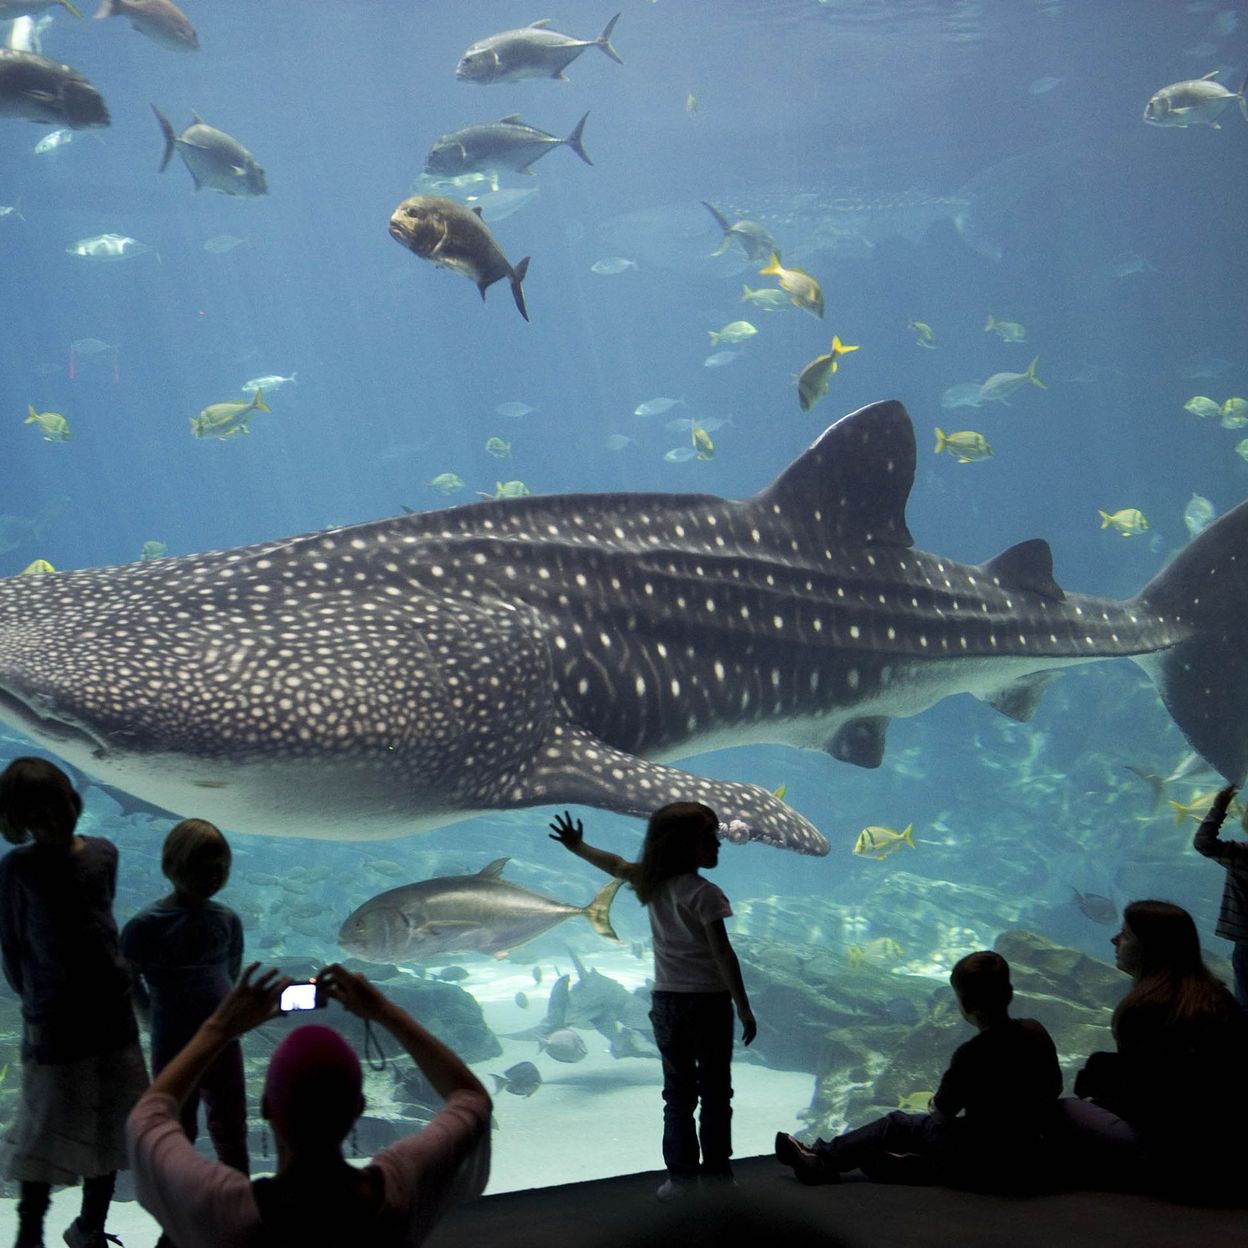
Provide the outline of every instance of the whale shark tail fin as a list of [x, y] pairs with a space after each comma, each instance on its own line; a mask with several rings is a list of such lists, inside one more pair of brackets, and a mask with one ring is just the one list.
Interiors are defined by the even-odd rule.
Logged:
[[1137, 602], [1191, 632], [1180, 644], [1136, 660], [1154, 680], [1167, 708], [1193, 748], [1231, 783], [1242, 783], [1248, 770], [1248, 507], [1246, 500], [1200, 534], [1139, 593]]

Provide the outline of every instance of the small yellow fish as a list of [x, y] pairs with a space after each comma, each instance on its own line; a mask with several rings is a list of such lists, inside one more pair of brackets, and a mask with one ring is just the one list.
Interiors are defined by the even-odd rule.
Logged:
[[55, 568], [47, 560], [41, 559], [36, 559], [27, 566], [19, 575], [26, 576], [40, 575], [54, 572]]
[[1236, 454], [1248, 462], [1248, 437], [1238, 443], [1234, 449]]
[[935, 454], [947, 450], [961, 463], [966, 463], [982, 461], [992, 456], [992, 448], [981, 433], [973, 431], [961, 431], [945, 434], [938, 426], [935, 430], [936, 439]]
[[906, 327], [913, 333], [916, 345], [929, 349], [935, 349], [937, 344], [934, 332], [929, 324], [915, 320], [909, 320]]
[[897, 1108], [905, 1111], [919, 1113], [927, 1112], [929, 1108], [929, 1103], [935, 1094], [934, 1090], [920, 1090], [899, 1096]]
[[272, 410], [263, 402], [263, 391], [258, 387], [249, 402], [232, 401], [213, 404], [201, 410], [198, 416], [191, 419], [193, 436], [200, 439], [208, 437], [224, 440], [249, 432], [248, 425], [252, 411], [268, 412]]
[[744, 284], [742, 300], [762, 308], [766, 311], [778, 311], [792, 306], [792, 302], [782, 289], [764, 288], [753, 289]]
[[698, 102], [692, 91], [686, 95], [685, 108], [686, 113], [692, 115], [698, 113]]
[[831, 375], [838, 371], [838, 359], [844, 354], [858, 350], [859, 346], [843, 344], [835, 334], [829, 353], [817, 357], [804, 367], [798, 377], [799, 406], [803, 412], [807, 411], [827, 393]]
[[857, 838], [852, 851], [857, 855], [872, 857], [878, 860], [883, 860], [900, 850], [904, 844], [916, 849], [913, 833], [913, 825], [909, 823], [901, 833], [887, 827], [872, 825], [862, 830]]
[[759, 332], [752, 324], [743, 320], [738, 320], [728, 324], [719, 331], [708, 331], [712, 345], [727, 344], [736, 344], [747, 340]]
[[715, 456], [715, 445], [707, 431], [694, 420], [691, 424], [691, 443], [695, 450], [697, 459], [706, 461]]
[[1248, 401], [1241, 397], [1230, 397], [1221, 405], [1221, 425], [1226, 428], [1241, 428], [1248, 424]]
[[1222, 409], [1216, 402], [1207, 396], [1195, 395], [1184, 404], [1184, 410], [1201, 418], [1217, 417], [1221, 415]]
[[510, 458], [512, 455], [512, 444], [498, 437], [490, 437], [485, 444], [485, 450], [494, 457], [501, 458]]
[[1202, 821], [1216, 794], [1216, 790], [1211, 790], [1207, 793], [1195, 796], [1187, 804], [1173, 799], [1168, 799], [1168, 803], [1174, 812], [1176, 826], [1182, 824], [1186, 818], [1198, 823]]
[[897, 961], [904, 957], [903, 947], [894, 939], [888, 936], [881, 936], [869, 941], [863, 947], [863, 953], [866, 959], [874, 961]]
[[866, 959], [864, 946], [858, 944], [847, 946], [846, 955], [846, 960], [849, 967], [858, 967], [864, 964]]
[[36, 424], [39, 428], [45, 441], [51, 442], [71, 440], [71, 434], [68, 422], [63, 415], [53, 412], [38, 412], [32, 405], [28, 405], [28, 415], [23, 424]]
[[824, 296], [819, 282], [809, 274], [798, 268], [786, 268], [781, 265], [779, 255], [773, 251], [768, 265], [760, 271], [760, 275], [777, 277], [780, 288], [789, 294], [794, 305], [820, 318], [824, 316]]
[[140, 561], [149, 561], [162, 558], [168, 553], [168, 547], [166, 543], [155, 539], [144, 542], [139, 557]]
[[458, 474], [451, 472], [445, 472], [439, 474], [428, 482], [430, 486], [442, 494], [447, 495], [465, 487], [465, 482]]
[[787, 783], [783, 783], [772, 791], [774, 797], [783, 801], [787, 793]]
[[1015, 322], [996, 320], [990, 313], [984, 326], [984, 332], [995, 332], [1005, 342], [1020, 342], [1026, 340], [1026, 330], [1022, 324]]
[[496, 491], [493, 495], [478, 491], [481, 497], [489, 499], [504, 499], [530, 496], [532, 492], [526, 484], [518, 479], [505, 482], [496, 482]]
[[1148, 531], [1149, 527], [1148, 523], [1142, 512], [1135, 508], [1123, 508], [1111, 514], [1098, 509], [1098, 513], [1102, 520], [1101, 528], [1114, 527], [1122, 536], [1127, 537]]

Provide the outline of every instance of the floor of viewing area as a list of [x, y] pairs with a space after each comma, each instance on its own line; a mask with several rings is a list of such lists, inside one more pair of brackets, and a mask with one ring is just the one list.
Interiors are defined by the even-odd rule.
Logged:
[[[658, 1171], [483, 1197], [451, 1213], [426, 1242], [429, 1248], [641, 1248], [647, 1245], [704, 1248], [928, 1248], [1240, 1248], [1248, 1243], [1248, 1180], [1244, 1184], [1242, 1209], [1217, 1209], [1169, 1202], [1145, 1195], [1116, 1192], [1067, 1191], [1027, 1197], [994, 1197], [934, 1187], [871, 1183], [852, 1176], [836, 1186], [805, 1188], [771, 1156], [736, 1160], [737, 1189], [721, 1196], [700, 1196], [677, 1202], [659, 1202], [654, 1195], [664, 1176]], [[117, 1201], [107, 1227], [129, 1248], [153, 1248], [160, 1229], [135, 1202]], [[58, 1189], [45, 1228], [45, 1243], [55, 1246], [79, 1209], [78, 1189]], [[11, 1243], [16, 1227], [16, 1202], [0, 1201], [0, 1243]]]
[[838, 1185], [807, 1189], [770, 1156], [735, 1160], [738, 1188], [723, 1196], [659, 1203], [654, 1194], [664, 1175], [652, 1172], [566, 1186], [488, 1196], [451, 1214], [426, 1242], [429, 1248], [546, 1248], [643, 1248], [650, 1244], [689, 1248], [737, 1246], [801, 1248], [1212, 1248], [1248, 1245], [1248, 1174], [1245, 1178], [1243, 1209], [1218, 1209], [1172, 1203], [1144, 1195], [1116, 1192], [1070, 1191], [1025, 1197], [995, 1197], [934, 1187], [871, 1183], [853, 1176]]

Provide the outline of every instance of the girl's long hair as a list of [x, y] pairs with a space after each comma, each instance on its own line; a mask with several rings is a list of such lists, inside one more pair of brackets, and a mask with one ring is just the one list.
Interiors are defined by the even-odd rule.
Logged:
[[631, 876], [632, 886], [642, 904], [649, 904], [660, 886], [667, 880], [677, 875], [697, 871], [700, 847], [703, 836], [716, 833], [719, 823], [717, 814], [704, 804], [696, 802], [674, 802], [654, 811], [648, 823], [641, 857]]
[[1238, 1008], [1227, 988], [1205, 965], [1195, 922], [1186, 910], [1169, 902], [1147, 899], [1130, 903], [1123, 910], [1123, 924], [1137, 940], [1139, 965], [1133, 986], [1115, 1008], [1112, 1025], [1115, 1036], [1121, 1041], [1120, 1031], [1125, 1026], [1129, 1033], [1132, 1019], [1146, 1015], [1161, 1019], [1163, 1027], [1203, 1020], [1214, 1021], [1224, 1017], [1234, 1018]]

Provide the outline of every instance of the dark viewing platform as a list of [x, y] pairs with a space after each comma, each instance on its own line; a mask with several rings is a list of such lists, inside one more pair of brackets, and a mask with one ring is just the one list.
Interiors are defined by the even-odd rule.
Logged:
[[430, 1248], [596, 1248], [671, 1245], [675, 1248], [777, 1248], [1203, 1248], [1238, 1248], [1248, 1244], [1248, 1172], [1244, 1176], [1237, 1209], [1175, 1203], [1145, 1194], [1111, 1191], [1067, 1190], [1027, 1196], [982, 1195], [935, 1186], [872, 1183], [853, 1174], [838, 1185], [808, 1188], [801, 1185], [770, 1156], [735, 1160], [736, 1190], [660, 1203], [654, 1194], [664, 1176], [658, 1171], [486, 1197], [451, 1213], [426, 1242]]

